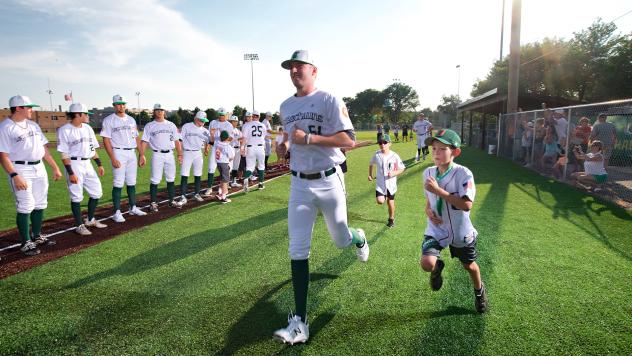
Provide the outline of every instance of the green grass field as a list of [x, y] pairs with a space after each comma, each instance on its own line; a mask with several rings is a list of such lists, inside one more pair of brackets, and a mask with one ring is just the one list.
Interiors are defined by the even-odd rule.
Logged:
[[[425, 222], [420, 174], [429, 163], [414, 165], [399, 180], [395, 229], [386, 229], [386, 207], [374, 204], [374, 185], [366, 180], [368, 162], [376, 146], [350, 151], [347, 184], [350, 225], [366, 229], [372, 255], [366, 264], [357, 262], [353, 249], [339, 250], [332, 244], [321, 216], [317, 221], [312, 245], [309, 319], [311, 336], [307, 345], [288, 347], [271, 340], [272, 331], [286, 325], [286, 315], [293, 307], [289, 259], [287, 255], [287, 207], [289, 176], [270, 182], [264, 191], [235, 196], [231, 204], [204, 206], [0, 281], [0, 354], [271, 354], [275, 353], [338, 354], [628, 354], [632, 343], [632, 242], [630, 238], [631, 214], [621, 209], [478, 150], [466, 149], [458, 162], [472, 168], [478, 186], [472, 216], [479, 233], [479, 263], [489, 292], [490, 312], [480, 316], [474, 311], [472, 287], [464, 270], [445, 251], [444, 289], [433, 293], [417, 263]], [[413, 143], [392, 145], [405, 161], [414, 155]]]

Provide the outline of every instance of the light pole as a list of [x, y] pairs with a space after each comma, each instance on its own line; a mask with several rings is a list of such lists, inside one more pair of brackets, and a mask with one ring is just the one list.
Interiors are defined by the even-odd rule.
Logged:
[[460, 80], [461, 66], [459, 63], [456, 67], [458, 74], [457, 72], [458, 77], [457, 82], [457, 96], [460, 102]]
[[252, 108], [253, 112], [255, 110], [254, 97], [254, 82], [253, 61], [255, 60], [259, 60], [258, 54], [254, 53], [247, 53], [245, 54], [244, 55], [244, 60], [249, 60], [251, 65], [251, 78], [252, 98]]
[[50, 103], [51, 111], [54, 111], [52, 101], [52, 95], [55, 93], [51, 90], [50, 85], [50, 80], [48, 77], [48, 90], [45, 92], [49, 94], [49, 99]]

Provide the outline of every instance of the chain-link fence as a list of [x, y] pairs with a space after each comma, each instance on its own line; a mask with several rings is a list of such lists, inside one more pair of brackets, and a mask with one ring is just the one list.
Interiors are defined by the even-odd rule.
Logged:
[[[497, 131], [496, 142], [490, 140], [488, 148], [490, 153], [513, 160], [542, 174], [596, 193], [620, 204], [628, 208], [632, 208], [632, 99], [515, 113], [501, 115]], [[472, 140], [477, 130], [471, 130]], [[471, 140], [473, 146], [478, 141]]]

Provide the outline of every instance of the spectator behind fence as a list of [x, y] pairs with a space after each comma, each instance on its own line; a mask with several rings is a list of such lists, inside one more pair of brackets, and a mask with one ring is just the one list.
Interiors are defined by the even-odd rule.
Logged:
[[568, 122], [564, 116], [565, 115], [564, 110], [556, 110], [553, 115], [554, 119], [554, 124], [556, 132], [558, 139], [558, 143], [563, 146], [566, 146], [567, 138]]
[[615, 145], [617, 141], [616, 131], [616, 127], [612, 123], [606, 122], [607, 116], [604, 112], [598, 115], [598, 121], [593, 125], [591, 134], [590, 135], [590, 141], [600, 141], [602, 145], [602, 152], [604, 159], [604, 167], [608, 166]]
[[592, 131], [592, 127], [590, 125], [590, 120], [586, 117], [581, 117], [579, 121], [579, 125], [575, 127], [570, 143], [574, 146], [576, 145], [580, 145], [583, 151], [587, 151], [588, 147], [589, 138]]
[[544, 150], [544, 139], [547, 130], [545, 126], [545, 118], [537, 118], [535, 121], [534, 135], [535, 135], [533, 150], [533, 161], [538, 169], [540, 165], [541, 160]]
[[579, 146], [575, 146], [573, 153], [577, 158], [585, 161], [584, 166], [586, 171], [571, 173], [571, 179], [574, 184], [588, 190], [594, 188], [594, 191], [598, 191], [602, 189], [598, 186], [602, 183], [606, 182], [608, 176], [604, 164], [605, 159], [603, 153], [602, 154], [603, 145], [599, 140], [595, 140], [590, 145], [590, 152], [585, 154], [583, 152]]
[[534, 126], [533, 122], [528, 122], [524, 124], [524, 129], [522, 134], [521, 143], [521, 160], [526, 166], [530, 161], [531, 151], [533, 140], [534, 130]]
[[554, 127], [550, 126], [547, 129], [546, 134], [544, 138], [544, 153], [541, 160], [541, 165], [544, 172], [549, 172], [553, 165], [558, 161], [558, 157], [561, 152], [561, 148], [558, 142]]

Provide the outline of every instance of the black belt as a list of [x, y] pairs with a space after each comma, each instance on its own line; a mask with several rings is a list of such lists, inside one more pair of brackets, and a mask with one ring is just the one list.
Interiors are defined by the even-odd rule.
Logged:
[[294, 171], [292, 169], [291, 174], [294, 176], [296, 176], [303, 179], [312, 180], [323, 178], [323, 174], [324, 172], [324, 177], [326, 177], [330, 176], [336, 172], [336, 168], [335, 166], [323, 172], [320, 172], [308, 174], [303, 173]]
[[240, 148], [240, 146], [234, 146], [234, 148]]
[[114, 147], [114, 149], [125, 150], [133, 150], [136, 148], [122, 148]]
[[263, 146], [263, 144], [259, 144], [255, 145], [247, 145], [247, 147], [258, 146]]
[[76, 157], [72, 157], [69, 159], [74, 160], [88, 160], [91, 158]]
[[157, 152], [164, 153], [169, 153], [172, 151], [170, 150], [153, 150], [152, 148], [153, 152], [159, 153]]
[[189, 149], [185, 149], [185, 151], [191, 151], [196, 152], [194, 151], [198, 151], [201, 149], [192, 149], [194, 150]]
[[41, 161], [42, 160], [39, 160], [35, 161], [13, 161], [14, 164], [27, 165], [36, 165], [40, 163]]

